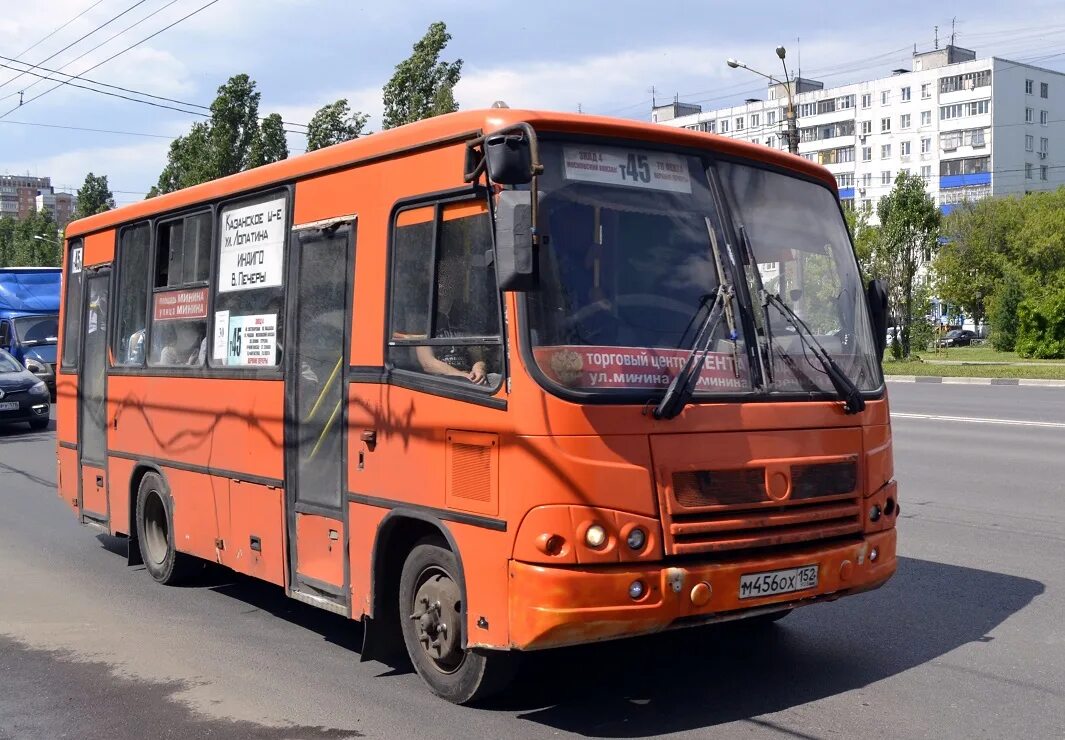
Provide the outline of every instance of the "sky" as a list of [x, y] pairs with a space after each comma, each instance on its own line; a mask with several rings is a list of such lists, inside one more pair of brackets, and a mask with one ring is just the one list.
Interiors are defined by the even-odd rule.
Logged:
[[[949, 40], [953, 23], [957, 44], [975, 50], [979, 57], [996, 55], [1065, 72], [1065, 4], [1059, 0], [984, 0], [881, 3], [825, 0], [807, 4], [764, 0], [756, 5], [718, 1], [542, 0], [536, 3], [477, 3], [437, 0], [374, 2], [325, 0], [0, 0], [0, 65], [26, 69], [9, 58], [39, 65], [37, 76], [55, 70], [144, 93], [207, 106], [230, 75], [248, 73], [261, 91], [260, 115], [278, 111], [287, 122], [306, 123], [318, 107], [342, 97], [370, 117], [369, 130], [381, 128], [381, 87], [433, 21], [444, 20], [453, 38], [442, 57], [463, 60], [462, 78], [454, 93], [462, 109], [486, 107], [501, 99], [514, 108], [539, 108], [648, 119], [653, 95], [661, 103], [675, 97], [714, 109], [765, 95], [765, 81], [744, 70], [729, 69], [723, 61], [731, 56], [772, 75], [780, 70], [774, 47], [785, 45], [789, 67], [830, 87], [888, 75], [893, 68], [909, 67], [912, 50], [933, 48], [936, 25], [941, 45]], [[50, 176], [58, 189], [75, 191], [88, 172], [107, 175], [119, 204], [139, 201], [159, 177], [171, 139], [186, 132], [199, 117], [65, 85], [48, 92], [56, 83], [0, 66], [0, 173]], [[305, 148], [305, 137], [291, 134], [289, 144], [294, 154]], [[48, 126], [99, 129], [81, 131]]]

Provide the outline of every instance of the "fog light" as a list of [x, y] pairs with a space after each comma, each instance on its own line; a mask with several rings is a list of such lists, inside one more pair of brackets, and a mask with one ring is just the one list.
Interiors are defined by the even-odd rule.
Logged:
[[869, 562], [877, 562], [879, 554], [878, 548], [874, 547], [869, 551]]
[[642, 550], [646, 543], [646, 533], [642, 528], [637, 527], [632, 530], [629, 533], [626, 540], [628, 546], [631, 550], [636, 551]]
[[876, 522], [880, 519], [881, 515], [881, 508], [878, 504], [874, 504], [871, 508], [869, 514], [870, 521]]
[[634, 580], [629, 587], [629, 595], [632, 600], [639, 600], [646, 594], [646, 585], [640, 580]]
[[599, 549], [603, 547], [607, 541], [607, 534], [605, 530], [601, 525], [593, 524], [587, 530], [585, 536], [586, 543], [590, 548]]

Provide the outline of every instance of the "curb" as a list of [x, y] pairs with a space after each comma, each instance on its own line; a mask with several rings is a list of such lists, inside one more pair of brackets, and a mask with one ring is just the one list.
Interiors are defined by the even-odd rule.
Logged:
[[1029, 386], [1059, 388], [1065, 388], [1065, 380], [1039, 379], [993, 378], [921, 376], [905, 375], [886, 375], [885, 380], [890, 383], [946, 384], [973, 385]]

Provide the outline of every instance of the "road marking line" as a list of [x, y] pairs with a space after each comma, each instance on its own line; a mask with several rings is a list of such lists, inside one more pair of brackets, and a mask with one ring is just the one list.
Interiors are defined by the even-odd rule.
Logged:
[[1052, 422], [1028, 420], [1019, 420], [956, 416], [892, 412], [890, 417], [905, 419], [917, 419], [941, 421], [949, 421], [988, 424], [1040, 427], [1045, 428], [1065, 429], [1065, 422]]

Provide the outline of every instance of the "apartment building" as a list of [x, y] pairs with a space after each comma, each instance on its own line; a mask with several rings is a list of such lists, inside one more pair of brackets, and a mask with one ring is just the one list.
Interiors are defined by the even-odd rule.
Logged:
[[[878, 199], [889, 192], [899, 170], [921, 174], [942, 212], [949, 213], [958, 203], [991, 195], [1005, 195], [1055, 189], [1065, 184], [1065, 73], [994, 57], [978, 59], [973, 51], [949, 44], [944, 48], [913, 54], [911, 69], [896, 69], [887, 77], [830, 88], [815, 80], [794, 80], [793, 97], [800, 137], [799, 155], [826, 166], [836, 177], [842, 199], [874, 210]], [[654, 108], [652, 121], [742, 139], [781, 149], [787, 149], [784, 125], [788, 91], [781, 85], [770, 85], [765, 100], [750, 99], [741, 105], [718, 110], [693, 112], [690, 104], [675, 103]]]
[[34, 213], [44, 211], [52, 215], [61, 229], [73, 218], [77, 200], [71, 193], [56, 192], [49, 177], [38, 177], [11, 175], [0, 175], [0, 217], [10, 217], [20, 220], [27, 218]]

